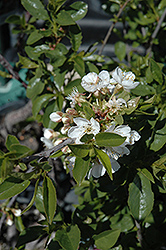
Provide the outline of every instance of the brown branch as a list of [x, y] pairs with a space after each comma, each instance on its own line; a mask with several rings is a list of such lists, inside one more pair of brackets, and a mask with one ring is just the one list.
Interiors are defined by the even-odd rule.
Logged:
[[0, 54], [0, 63], [3, 67], [7, 69], [8, 71], [12, 76], [12, 78], [16, 79], [16, 80], [20, 81], [24, 88], [27, 88], [27, 84], [21, 79], [18, 73], [19, 72], [16, 72], [7, 60]]
[[166, 7], [156, 27], [151, 37], [151, 40], [149, 48], [147, 50], [146, 54], [149, 54], [149, 57], [151, 57], [152, 48], [154, 40], [156, 37], [158, 33], [162, 23], [166, 15]]
[[29, 162], [34, 160], [37, 159], [48, 158], [55, 153], [67, 145], [70, 144], [74, 143], [73, 139], [69, 138], [67, 138], [67, 139], [63, 141], [63, 142], [58, 145], [55, 146], [50, 149], [43, 151], [42, 151], [39, 153], [23, 158], [22, 161], [25, 163], [29, 163]]
[[127, 0], [122, 6], [119, 10], [118, 14], [117, 15], [117, 20], [114, 21], [110, 27], [106, 35], [101, 48], [98, 54], [99, 55], [101, 55], [106, 44], [109, 38], [114, 27], [118, 20], [118, 19], [120, 16], [122, 12], [126, 6], [130, 1], [131, 0]]

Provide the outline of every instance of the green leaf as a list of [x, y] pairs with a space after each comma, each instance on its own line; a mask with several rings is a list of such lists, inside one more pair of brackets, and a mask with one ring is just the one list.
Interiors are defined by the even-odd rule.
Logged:
[[25, 244], [33, 241], [39, 238], [40, 237], [42, 237], [42, 235], [46, 234], [46, 231], [44, 227], [40, 226], [36, 226], [28, 228], [27, 228], [23, 231], [20, 233], [16, 246], [17, 250], [20, 246], [26, 245]]
[[140, 170], [140, 174], [141, 173], [153, 183], [155, 183], [154, 179], [151, 173], [145, 168], [141, 169], [138, 169], [139, 172]]
[[153, 141], [150, 146], [150, 149], [155, 151], [155, 152], [159, 150], [165, 145], [166, 141], [166, 123], [163, 128], [156, 131], [156, 133], [155, 133]]
[[74, 154], [75, 155], [78, 157], [84, 158], [85, 157], [88, 155], [89, 151], [92, 147], [91, 145], [81, 144], [79, 144], [75, 145], [71, 144], [69, 145], [68, 145], [71, 150]]
[[1, 171], [0, 176], [2, 179], [3, 180], [10, 174], [13, 168], [13, 164], [14, 165], [8, 158], [8, 157], [3, 158], [5, 159], [0, 159], [0, 167]]
[[74, 67], [75, 69], [81, 77], [83, 77], [85, 73], [85, 64], [82, 58], [83, 57], [78, 56], [74, 58]]
[[126, 44], [124, 42], [120, 41], [119, 41], [115, 43], [115, 53], [119, 60], [121, 61], [125, 58], [126, 54]]
[[72, 18], [70, 14], [66, 11], [65, 10], [61, 10], [59, 14], [57, 16], [56, 22], [61, 25], [64, 26], [74, 25], [75, 23], [75, 22]]
[[78, 50], [81, 44], [82, 40], [82, 33], [80, 27], [77, 25], [72, 25], [71, 27], [70, 25], [69, 34], [71, 38], [70, 39], [72, 46], [73, 50], [76, 51]]
[[49, 177], [45, 176], [43, 183], [43, 199], [45, 212], [47, 220], [49, 223], [50, 225], [52, 222], [55, 214], [57, 201], [56, 196], [56, 190], [54, 185], [52, 181]]
[[43, 187], [39, 186], [38, 186], [38, 188], [35, 199], [35, 204], [37, 209], [38, 209], [40, 213], [45, 214], [44, 204], [43, 199]]
[[95, 112], [93, 110], [90, 106], [84, 105], [83, 108], [84, 114], [85, 112], [86, 119], [90, 120], [91, 118], [95, 116]]
[[64, 229], [59, 230], [56, 232], [55, 239], [57, 240], [64, 250], [77, 250], [79, 245], [80, 239], [80, 231], [77, 225], [72, 225], [70, 226], [69, 226]]
[[18, 15], [12, 15], [8, 17], [5, 21], [7, 23], [9, 23], [19, 25], [21, 24], [21, 17]]
[[111, 147], [120, 146], [126, 139], [126, 137], [123, 137], [117, 134], [109, 132], [100, 132], [102, 133], [98, 133], [95, 138], [96, 140], [97, 145], [103, 147]]
[[11, 146], [14, 144], [19, 144], [20, 145], [19, 141], [18, 140], [15, 136], [9, 134], [6, 141], [6, 145], [5, 143], [7, 149], [10, 151], [12, 151]]
[[74, 168], [72, 172], [73, 172], [73, 176], [77, 183], [80, 185], [84, 179], [89, 169], [90, 162], [90, 158], [87, 160], [85, 160], [79, 157], [76, 157]]
[[64, 87], [65, 95], [71, 94], [72, 91], [74, 87], [78, 87], [77, 88], [79, 92], [79, 93], [83, 93], [85, 91], [82, 87], [80, 83], [81, 83], [81, 79], [76, 79], [72, 81], [68, 83], [69, 84]]
[[81, 139], [80, 141], [85, 143], [91, 141], [94, 136], [93, 134], [85, 134]]
[[67, 13], [69, 13], [73, 20], [76, 21], [80, 20], [81, 19], [85, 16], [88, 10], [88, 6], [85, 2], [79, 1], [76, 2], [70, 5], [68, 9], [67, 8]]
[[11, 146], [11, 151], [15, 151], [17, 154], [18, 155], [22, 155], [32, 152], [32, 150], [26, 146], [19, 144], [14, 144], [12, 145]]
[[42, 38], [43, 38], [42, 32], [41, 34], [38, 30], [34, 30], [29, 36], [27, 40], [27, 44], [29, 45], [33, 44], [38, 41]]
[[44, 106], [47, 105], [47, 104], [52, 97], [54, 97], [54, 94], [46, 94], [42, 95], [36, 98], [33, 102], [32, 112], [35, 118], [37, 115]]
[[51, 12], [53, 13], [54, 11], [55, 15], [56, 13], [66, 1], [67, 0], [55, 0], [57, 1], [53, 0], [49, 0], [48, 8], [53, 11]]
[[35, 77], [37, 76], [31, 78], [27, 87], [27, 91], [26, 93], [27, 97], [32, 99], [36, 97], [37, 95], [41, 94], [44, 89], [45, 84], [43, 84], [45, 83], [41, 81], [40, 77]]
[[153, 79], [155, 80], [160, 84], [164, 83], [163, 82], [162, 72], [158, 64], [159, 63], [157, 63], [152, 59], [150, 57], [149, 61], [150, 59], [150, 68]]
[[20, 179], [14, 177], [11, 177], [7, 178], [4, 182], [0, 184], [0, 199], [7, 199], [13, 197], [13, 196], [22, 192], [29, 186], [30, 182], [31, 181], [27, 180], [24, 181]]
[[49, 51], [51, 51], [50, 47], [48, 45], [44, 44], [40, 45], [39, 45], [35, 47], [34, 48], [30, 46], [26, 46], [25, 49], [26, 52], [29, 57], [34, 60], [39, 60], [37, 59], [41, 56], [40, 55]]
[[60, 110], [62, 110], [58, 108], [57, 101], [55, 100], [53, 100], [49, 102], [44, 112], [43, 120], [43, 124], [45, 128], [49, 128], [54, 129], [57, 125], [56, 123], [51, 121], [49, 117], [49, 115], [53, 112], [55, 112]]
[[154, 201], [154, 195], [151, 189], [151, 185], [149, 180], [141, 173], [138, 173], [135, 177], [133, 181], [129, 186], [129, 195], [128, 202], [130, 210], [134, 218], [138, 221], [143, 221], [150, 213], [153, 207]]
[[107, 171], [108, 175], [110, 176], [111, 180], [113, 179], [112, 175], [112, 171], [111, 162], [109, 156], [103, 151], [96, 148], [95, 149], [97, 156]]
[[93, 238], [95, 240], [95, 244], [97, 247], [98, 248], [103, 250], [107, 250], [114, 246], [114, 245], [117, 241], [120, 234], [120, 230], [118, 229], [114, 229], [116, 230], [108, 230], [101, 233], [97, 235], [94, 235]]
[[27, 207], [23, 210], [21, 214], [25, 213], [27, 211], [31, 208], [34, 203], [38, 188], [39, 180], [39, 179], [36, 181], [34, 193], [32, 198], [30, 202]]
[[21, 2], [24, 7], [30, 14], [38, 19], [47, 20], [49, 19], [49, 16], [47, 12], [44, 7], [44, 6], [40, 0], [35, 0], [35, 3], [34, 0], [21, 0]]
[[19, 54], [18, 53], [19, 57], [19, 62], [18, 63], [23, 65], [22, 68], [29, 68], [27, 69], [33, 68], [37, 68], [39, 65], [34, 62], [33, 62], [29, 59], [26, 57], [24, 57]]

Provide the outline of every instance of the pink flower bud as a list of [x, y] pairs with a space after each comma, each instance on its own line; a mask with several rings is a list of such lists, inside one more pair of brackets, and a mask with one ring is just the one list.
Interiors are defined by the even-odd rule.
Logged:
[[73, 116], [78, 115], [78, 112], [73, 108], [69, 108], [66, 110], [66, 114], [67, 113]]

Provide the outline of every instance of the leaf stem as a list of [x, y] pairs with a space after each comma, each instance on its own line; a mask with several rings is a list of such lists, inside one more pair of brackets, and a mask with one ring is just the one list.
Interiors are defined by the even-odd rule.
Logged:
[[130, 1], [131, 0], [127, 0], [122, 6], [119, 10], [118, 14], [117, 15], [117, 19], [113, 22], [108, 31], [106, 35], [101, 48], [98, 54], [99, 55], [101, 55], [106, 44], [109, 38], [114, 27], [118, 20], [118, 19], [120, 16], [122, 12], [126, 6]]

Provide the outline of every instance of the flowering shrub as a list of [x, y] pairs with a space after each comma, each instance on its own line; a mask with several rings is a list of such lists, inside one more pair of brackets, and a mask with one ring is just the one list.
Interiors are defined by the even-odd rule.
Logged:
[[[73, 144], [66, 150], [66, 160], [69, 161], [69, 165], [75, 166], [75, 162], [79, 162], [78, 158], [82, 155], [87, 165], [84, 172], [78, 169], [75, 178], [78, 183], [81, 178], [82, 181], [89, 170], [89, 177], [92, 175], [97, 178], [105, 174], [106, 169], [112, 180], [112, 172], [117, 171], [120, 167], [119, 163], [117, 162], [118, 158], [129, 154], [130, 152], [126, 145], [132, 145], [141, 138], [139, 134], [136, 130], [131, 130], [130, 126], [123, 124], [123, 115], [128, 112], [133, 113], [139, 104], [139, 97], [131, 99], [130, 98], [129, 92], [127, 92], [127, 98], [124, 99], [119, 96], [125, 96], [125, 91], [132, 89], [137, 86], [140, 82], [134, 82], [135, 76], [132, 72], [124, 72], [118, 67], [111, 73], [112, 77], [110, 80], [110, 75], [108, 71], [103, 70], [97, 75], [95, 72], [89, 73], [82, 78], [81, 85], [86, 92], [80, 94], [76, 86], [71, 93], [65, 98], [70, 101], [71, 108], [67, 108], [66, 112], [57, 111], [50, 114], [50, 119], [54, 122], [62, 122], [63, 126], [60, 132], [73, 140]], [[57, 133], [49, 129], [44, 131], [44, 140], [42, 136], [41, 140], [45, 142], [46, 147], [52, 147], [61, 142], [63, 138], [57, 138]], [[121, 117], [119, 124], [115, 117]]]
[[[68, 5], [65, 0], [49, 1], [46, 6], [39, 0], [21, 0], [22, 4], [29, 16], [28, 22], [24, 16], [13, 15], [7, 18], [6, 22], [15, 24], [13, 31], [25, 39], [25, 45], [24, 52], [20, 51], [17, 66], [28, 69], [27, 79], [28, 83], [26, 92], [27, 96], [32, 102], [32, 111], [33, 117], [43, 128], [43, 135], [40, 139], [41, 144], [45, 146], [43, 151], [36, 153], [26, 146], [22, 145], [14, 135], [9, 134], [6, 141], [6, 152], [0, 151], [0, 200], [6, 200], [2, 203], [1, 210], [8, 226], [15, 222], [19, 234], [15, 249], [27, 249], [27, 243], [37, 240], [46, 239], [42, 249], [64, 249], [69, 250], [98, 249], [105, 250], [112, 249], [117, 250], [164, 249], [166, 245], [165, 233], [166, 225], [165, 215], [166, 171], [165, 164], [166, 130], [165, 121], [166, 117], [165, 98], [166, 88], [165, 79], [165, 60], [163, 35], [165, 31], [165, 1], [122, 1], [105, 1], [103, 8], [109, 13], [113, 14], [112, 23], [108, 34], [115, 32], [120, 38], [114, 45], [115, 59], [102, 55], [102, 49], [96, 54], [93, 46], [84, 51], [79, 50], [82, 39], [82, 33], [77, 21], [81, 19], [86, 15], [88, 7], [86, 3], [79, 1]], [[63, 201], [58, 198], [58, 180], [50, 177], [50, 173], [56, 167], [56, 159], [61, 159], [63, 169], [68, 177], [71, 189], [65, 196]], [[37, 225], [26, 228], [22, 217], [34, 206], [40, 215]], [[28, 205], [23, 210], [17, 199], [29, 186], [33, 186], [33, 195]], [[122, 23], [122, 31], [114, 27], [117, 22]], [[70, 44], [69, 49], [63, 42], [63, 38], [67, 38]], [[43, 20], [43, 27], [38, 27], [38, 20]], [[70, 211], [70, 218], [66, 219], [65, 215], [66, 211]], [[107, 41], [107, 35], [103, 42], [104, 47]], [[64, 208], [63, 204], [68, 201], [68, 206]], [[140, 55], [140, 46], [144, 52]]]

